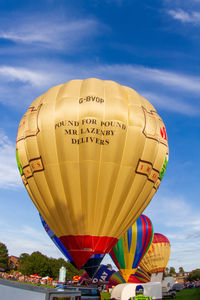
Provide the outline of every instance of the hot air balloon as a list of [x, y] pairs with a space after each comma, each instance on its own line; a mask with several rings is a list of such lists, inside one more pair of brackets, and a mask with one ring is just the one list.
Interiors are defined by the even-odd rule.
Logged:
[[140, 263], [140, 267], [146, 272], [150, 274], [157, 273], [163, 273], [165, 270], [167, 266], [170, 255], [170, 250], [171, 248], [170, 243], [166, 236], [163, 235], [159, 233], [154, 233], [154, 235], [152, 243], [149, 249], [145, 255]]
[[128, 282], [131, 283], [145, 283], [149, 282], [151, 278], [149, 274], [141, 269], [142, 268], [138, 268], [135, 273], [134, 275], [130, 275]]
[[105, 254], [109, 252], [115, 244], [141, 214], [150, 201], [157, 190], [165, 171], [168, 158], [168, 146], [166, 130], [163, 122], [153, 106], [145, 99], [132, 89], [118, 84], [112, 81], [105, 81], [93, 78], [82, 80], [72, 80], [66, 83], [54, 87], [39, 97], [32, 103], [20, 122], [16, 143], [16, 154], [20, 173], [25, 186], [32, 200], [40, 213], [50, 227], [66, 248], [78, 268], [84, 265], [91, 256], [97, 253]]
[[122, 283], [126, 283], [125, 282], [123, 278], [120, 274], [121, 273], [117, 272], [111, 268], [107, 265], [100, 265], [100, 266], [96, 272], [93, 277], [92, 282], [94, 284], [101, 282], [108, 282], [108, 285], [112, 286], [115, 285]]
[[99, 282], [103, 282], [108, 281], [112, 274], [114, 274], [116, 271], [111, 268], [107, 265], [100, 265], [93, 277], [92, 279], [92, 283], [95, 284]]
[[110, 255], [126, 282], [128, 282], [130, 275], [135, 273], [140, 262], [146, 252], [149, 248], [153, 238], [153, 227], [151, 222], [149, 218], [145, 215], [141, 215], [137, 220], [122, 237], [116, 244], [111, 251]]
[[[59, 239], [50, 228], [40, 214], [40, 218], [43, 226], [48, 235], [54, 243], [63, 254], [70, 262], [74, 267], [75, 265], [70, 255], [63, 244], [61, 242]], [[92, 278], [99, 266], [104, 257], [104, 254], [94, 254], [94, 255], [90, 257], [90, 258], [85, 264], [82, 268], [83, 269], [86, 271], [90, 278]]]

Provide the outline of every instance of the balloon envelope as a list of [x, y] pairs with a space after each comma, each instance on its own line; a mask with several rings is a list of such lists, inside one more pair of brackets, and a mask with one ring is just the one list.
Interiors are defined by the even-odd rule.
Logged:
[[100, 282], [104, 282], [107, 281], [109, 285], [116, 285], [125, 282], [123, 278], [120, 274], [121, 273], [117, 272], [111, 268], [107, 265], [101, 265], [98, 269], [96, 273], [94, 275], [92, 281], [93, 284]]
[[145, 215], [141, 215], [137, 220], [122, 237], [116, 244], [111, 251], [110, 255], [126, 282], [128, 282], [129, 276], [135, 273], [140, 262], [142, 258], [146, 252], [149, 248], [153, 238], [153, 227], [151, 222], [149, 218]]
[[139, 268], [138, 268], [134, 275], [131, 275], [129, 278], [128, 282], [131, 283], [145, 283], [150, 282], [151, 277], [150, 276], [148, 273]]
[[16, 153], [19, 170], [26, 188], [31, 198], [38, 210], [50, 227], [66, 248], [78, 268], [84, 265], [87, 260], [95, 253], [107, 254], [123, 234], [136, 220], [148, 204], [157, 190], [165, 171], [168, 158], [168, 146], [166, 130], [163, 122], [153, 106], [133, 89], [120, 85], [115, 82], [90, 78], [85, 80], [73, 80], [66, 83], [52, 88], [33, 102], [21, 120], [18, 131], [16, 145]]
[[[48, 235], [54, 243], [67, 259], [75, 266], [75, 265], [70, 255], [65, 247], [61, 242], [59, 239], [50, 228], [40, 214], [40, 218], [43, 226]], [[99, 266], [104, 257], [104, 254], [94, 254], [84, 265], [81, 269], [85, 269], [90, 278], [92, 278]]]
[[154, 233], [154, 235], [152, 243], [149, 249], [145, 255], [140, 263], [140, 267], [145, 271], [151, 274], [155, 273], [164, 272], [167, 266], [170, 255], [171, 248], [170, 243], [166, 236], [163, 235], [158, 233]]

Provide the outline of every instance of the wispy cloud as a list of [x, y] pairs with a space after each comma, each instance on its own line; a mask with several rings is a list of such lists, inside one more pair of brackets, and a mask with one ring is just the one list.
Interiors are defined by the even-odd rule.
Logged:
[[0, 188], [4, 189], [5, 188], [15, 188], [20, 187], [22, 186], [22, 182], [21, 180], [16, 165], [17, 167], [15, 156], [15, 145], [9, 140], [7, 136], [3, 134], [4, 133], [0, 131], [0, 166], [1, 164], [0, 173]]
[[156, 94], [149, 92], [144, 92], [143, 95], [146, 99], [149, 99], [155, 106], [168, 111], [185, 115], [192, 116], [196, 116], [200, 115], [200, 109], [197, 107], [189, 103], [185, 103], [176, 97], [172, 95], [171, 97], [167, 96], [169, 97], [164, 96], [161, 94]]
[[0, 77], [1, 77], [6, 81], [10, 82], [14, 81], [18, 81], [24, 83], [28, 83], [35, 86], [45, 86], [49, 80], [51, 76], [41, 72], [19, 67], [3, 66], [1, 66], [0, 69]]
[[[40, 64], [36, 69], [37, 63], [35, 63], [35, 66], [23, 67], [5, 65], [0, 67], [0, 80], [1, 78], [0, 88], [2, 91], [0, 98], [1, 102], [19, 106], [19, 102], [13, 102], [13, 94], [17, 95], [21, 99], [31, 100], [30, 95], [34, 97], [45, 91], [49, 88], [54, 85], [60, 84], [72, 79], [81, 78], [97, 77], [106, 80], [114, 80], [122, 84], [128, 85], [138, 91], [151, 102], [155, 105], [165, 110], [192, 116], [199, 115], [200, 113], [196, 98], [200, 91], [200, 76], [195, 76], [187, 75], [176, 72], [150, 68], [136, 65], [109, 65], [105, 64], [99, 65], [87, 64], [70, 64], [46, 63]], [[180, 98], [180, 92], [183, 96], [183, 91], [194, 96], [192, 101], [184, 97]], [[9, 90], [7, 87], [9, 84]]]
[[[56, 49], [58, 50], [64, 48], [66, 51], [76, 47], [77, 42], [81, 48], [81, 41], [103, 31], [103, 25], [96, 20], [91, 18], [86, 18], [82, 19], [74, 20], [70, 17], [67, 18], [55, 19], [55, 17], [50, 17], [48, 18], [43, 16], [35, 15], [25, 19], [23, 16], [13, 17], [12, 22], [10, 22], [10, 16], [7, 20], [5, 17], [1, 23], [0, 38], [6, 40], [14, 42], [18, 44], [24, 44], [34, 46], [39, 46], [40, 51], [44, 48]], [[101, 26], [101, 30], [97, 29]], [[33, 48], [34, 51], [37, 48]]]
[[[87, 66], [81, 64], [77, 65], [63, 64], [62, 66], [58, 64], [54, 64], [49, 63], [48, 65], [43, 64], [43, 67], [39, 69], [33, 68], [24, 68], [5, 65], [6, 66], [0, 66], [0, 77], [7, 79], [11, 81], [15, 80], [23, 82], [28, 82], [33, 85], [38, 86], [44, 86], [48, 83], [54, 82], [75, 76], [74, 78], [80, 78], [80, 76], [86, 76], [91, 77], [95, 75], [106, 78], [116, 77], [121, 78], [121, 80], [129, 78], [129, 83], [131, 80], [130, 78], [139, 80], [142, 82], [156, 82], [165, 86], [169, 87], [183, 90], [195, 93], [200, 93], [200, 76], [195, 76], [187, 75], [172, 71], [167, 71], [159, 69], [155, 69], [136, 65], [115, 65], [117, 64], [109, 65], [93, 65], [91, 64]], [[49, 71], [52, 69], [54, 70], [53, 74]]]
[[194, 11], [188, 12], [182, 9], [179, 9], [175, 10], [169, 10], [168, 13], [172, 18], [179, 21], [183, 23], [190, 23], [194, 25], [200, 25], [200, 12], [196, 11]]
[[18, 256], [25, 252], [29, 254], [35, 251], [39, 251], [45, 255], [59, 258], [60, 257], [64, 257], [47, 235], [45, 231], [31, 227], [26, 225], [20, 226], [16, 226], [16, 227], [3, 223], [1, 227], [3, 230], [0, 229], [1, 241], [8, 246], [9, 250], [9, 255], [13, 255]]
[[[179, 89], [188, 90], [186, 91], [200, 92], [200, 77], [188, 76], [183, 74], [179, 74], [178, 72], [167, 71], [163, 70], [137, 66], [124, 66], [130, 75], [132, 74], [139, 77], [142, 81], [146, 81], [147, 80], [151, 82], [157, 82], [163, 85], [170, 87], [174, 87]], [[120, 65], [119, 68], [120, 70]]]

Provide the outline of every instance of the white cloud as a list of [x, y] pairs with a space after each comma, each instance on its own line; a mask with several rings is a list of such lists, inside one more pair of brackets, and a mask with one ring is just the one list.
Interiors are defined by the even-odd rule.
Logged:
[[[136, 65], [91, 65], [93, 64], [87, 66], [83, 65], [75, 65], [65, 64], [61, 66], [60, 64], [53, 65], [49, 63], [48, 65], [43, 65], [43, 70], [34, 68], [26, 68], [6, 66], [0, 66], [0, 76], [12, 81], [17, 80], [23, 82], [28, 82], [34, 85], [39, 85], [43, 86], [49, 83], [59, 81], [68, 78], [75, 76], [77, 76], [73, 78], [80, 78], [83, 74], [83, 76], [94, 77], [97, 75], [105, 78], [118, 77], [126, 79], [128, 78], [130, 82], [135, 80], [143, 82], [155, 82], [159, 83], [168, 87], [175, 87], [176, 89], [180, 89], [191, 92], [196, 93], [200, 93], [200, 77], [181, 74], [177, 72], [163, 70], [150, 68]], [[53, 73], [49, 72], [54, 69]]]
[[5, 136], [1, 131], [0, 134], [0, 166], [1, 164], [0, 173], [0, 188], [14, 188], [21, 187], [22, 185], [22, 180], [21, 180], [17, 166], [15, 155], [15, 145], [9, 140], [7, 136]]
[[[69, 16], [66, 20], [62, 18], [58, 20], [53, 17], [46, 18], [39, 16], [31, 16], [25, 20], [23, 17], [18, 16], [18, 18], [13, 18], [12, 23], [10, 20], [4, 19], [1, 25], [0, 36], [1, 39], [9, 40], [19, 44], [25, 44], [33, 46], [39, 46], [40, 52], [42, 49], [42, 47], [47, 47], [51, 49], [61, 49], [64, 47], [66, 51], [76, 47], [77, 42], [81, 48], [81, 41], [93, 35], [103, 31], [104, 26], [100, 24], [94, 19], [86, 19], [72, 20]], [[100, 26], [102, 30], [97, 30]], [[35, 51], [35, 48], [31, 49]]]
[[183, 23], [191, 23], [195, 25], [200, 25], [200, 12], [195, 11], [189, 12], [185, 11], [181, 9], [176, 9], [178, 10], [169, 10], [168, 13], [171, 17]]
[[162, 109], [190, 116], [195, 116], [200, 114], [200, 109], [199, 109], [193, 105], [188, 103], [184, 103], [184, 102], [178, 99], [174, 96], [168, 97], [164, 96], [161, 94], [155, 94], [147, 92], [144, 92], [142, 95], [151, 102], [157, 107], [162, 108]]
[[[189, 76], [182, 74], [180, 74], [176, 72], [150, 68], [146, 67], [134, 66], [122, 66], [128, 74], [129, 76], [132, 75], [136, 76], [141, 80], [143, 81], [156, 82], [169, 87], [173, 87], [189, 91], [196, 92], [200, 92], [200, 77]], [[120, 66], [116, 66], [121, 70]]]
[[49, 79], [51, 76], [37, 71], [31, 70], [24, 68], [19, 67], [1, 66], [0, 69], [0, 77], [9, 82], [10, 81], [18, 81], [24, 83], [28, 83], [35, 86], [44, 86], [48, 83]]
[[[106, 80], [113, 80], [125, 85], [132, 87], [156, 106], [165, 110], [192, 116], [199, 115], [200, 111], [196, 98], [200, 91], [200, 76], [195, 76], [187, 75], [176, 72], [150, 68], [136, 65], [100, 65], [90, 64], [86, 65], [76, 64], [43, 63], [38, 66], [36, 61], [34, 66], [25, 67], [11, 66], [5, 65], [0, 67], [0, 77], [1, 81], [0, 86], [1, 93], [0, 97], [0, 101], [5, 104], [19, 106], [20, 102], [23, 106], [25, 99], [30, 104], [36, 97], [45, 92], [52, 86], [66, 82], [69, 80], [74, 79], [94, 77]], [[194, 97], [185, 100], [185, 91]], [[13, 102], [13, 95], [16, 95], [15, 102]]]
[[24, 252], [30, 254], [35, 251], [39, 251], [43, 254], [49, 256], [58, 258], [62, 257], [66, 259], [50, 239], [44, 230], [36, 229], [32, 227], [25, 225], [17, 226], [15, 227], [8, 224], [3, 223], [3, 231], [0, 230], [1, 236], [1, 242], [7, 245], [9, 251], [9, 255], [13, 255], [18, 256]]

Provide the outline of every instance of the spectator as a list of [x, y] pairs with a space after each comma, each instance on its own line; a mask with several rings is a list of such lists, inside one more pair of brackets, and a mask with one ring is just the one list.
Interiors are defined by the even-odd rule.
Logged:
[[144, 289], [142, 285], [137, 285], [136, 288], [135, 293], [135, 297], [130, 297], [129, 300], [153, 300], [151, 299], [153, 298], [149, 297], [143, 295], [144, 291]]

